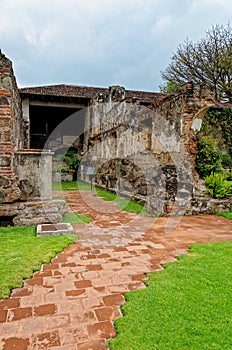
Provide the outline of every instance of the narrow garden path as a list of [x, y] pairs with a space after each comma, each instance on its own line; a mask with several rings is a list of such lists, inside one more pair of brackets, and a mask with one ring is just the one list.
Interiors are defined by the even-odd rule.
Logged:
[[161, 269], [164, 262], [175, 261], [176, 256], [186, 253], [188, 244], [232, 240], [232, 222], [221, 217], [213, 216], [200, 216], [177, 218], [148, 218], [118, 210], [116, 203], [103, 201], [90, 191], [80, 192], [76, 191], [64, 193], [72, 211], [92, 215], [93, 221], [87, 225], [74, 225], [76, 232], [80, 235], [77, 243], [71, 245], [61, 253], [48, 264], [42, 266], [41, 271], [35, 273], [31, 279], [25, 280], [23, 288], [13, 290], [10, 299], [0, 301], [0, 350], [102, 350], [108, 349], [106, 340], [117, 335], [112, 321], [121, 316], [120, 307], [124, 302], [123, 294], [129, 291], [146, 287], [142, 282], [146, 277], [146, 273]]

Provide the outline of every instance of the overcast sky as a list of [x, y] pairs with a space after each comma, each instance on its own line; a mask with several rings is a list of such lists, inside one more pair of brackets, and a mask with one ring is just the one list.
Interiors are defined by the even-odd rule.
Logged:
[[178, 45], [184, 41], [187, 37], [195, 42], [205, 35], [205, 31], [217, 23], [226, 24], [232, 19], [232, 0], [46, 0], [0, 0], [0, 48], [13, 62], [15, 74], [20, 87], [65, 83], [106, 87], [115, 84], [124, 86], [128, 89], [159, 91], [159, 86], [162, 82], [159, 71], [167, 66]]

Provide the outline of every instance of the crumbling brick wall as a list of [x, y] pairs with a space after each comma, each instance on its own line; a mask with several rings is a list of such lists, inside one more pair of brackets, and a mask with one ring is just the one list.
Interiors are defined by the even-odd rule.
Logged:
[[[24, 143], [22, 128], [19, 121], [22, 117], [21, 112], [21, 102], [18, 93], [17, 87], [12, 68], [12, 62], [8, 59], [0, 52], [0, 202], [13, 202], [19, 199], [21, 195], [18, 179], [15, 170], [15, 164], [14, 153], [20, 144]], [[17, 136], [18, 143], [15, 142]]]
[[11, 61], [3, 55], [0, 50], [0, 225], [10, 224], [21, 225], [33, 225], [49, 222], [53, 223], [59, 222], [67, 209], [66, 204], [62, 201], [52, 201], [51, 176], [52, 161], [51, 160], [52, 152], [41, 152], [28, 149], [29, 145], [29, 120], [25, 120], [22, 114], [22, 108], [21, 101], [14, 74]]

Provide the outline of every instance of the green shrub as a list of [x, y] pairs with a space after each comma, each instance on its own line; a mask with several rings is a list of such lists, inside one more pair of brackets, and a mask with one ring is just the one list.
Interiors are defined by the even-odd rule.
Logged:
[[[196, 157], [196, 169], [201, 177], [203, 178], [213, 173], [218, 173], [222, 171], [222, 168], [227, 169], [232, 169], [232, 135], [231, 131], [232, 119], [232, 108], [227, 108], [219, 109], [211, 108], [205, 115], [202, 124], [198, 146], [198, 153]], [[232, 180], [228, 173], [228, 180]], [[227, 179], [227, 176], [224, 177]]]
[[65, 154], [63, 153], [58, 154], [55, 156], [55, 160], [61, 161], [65, 161], [69, 167], [66, 167], [53, 169], [53, 171], [59, 171], [69, 173], [73, 173], [74, 175], [74, 180], [78, 179], [77, 178], [77, 174], [78, 170], [81, 160], [78, 156], [77, 151], [73, 150], [68, 150]]
[[230, 181], [232, 181], [232, 170], [229, 170], [223, 169], [222, 173], [225, 179], [225, 180]]
[[223, 144], [227, 146], [232, 157], [232, 135], [231, 131], [232, 119], [232, 109], [230, 108], [216, 109], [212, 108], [205, 115], [201, 131], [206, 135], [207, 134], [212, 133], [215, 135], [219, 132], [221, 133]]
[[217, 146], [216, 147], [216, 142], [212, 137], [208, 136], [201, 136], [198, 142], [198, 152], [196, 158], [196, 168], [201, 178], [202, 177], [203, 178], [213, 173], [217, 173], [221, 172], [222, 168], [221, 159], [222, 161], [222, 156], [221, 152]]
[[232, 170], [232, 157], [228, 154], [223, 154], [222, 157], [222, 164], [223, 168], [231, 168]]
[[228, 198], [232, 196], [232, 183], [228, 181], [226, 181], [223, 175], [218, 173], [217, 173], [209, 175], [205, 178], [205, 182], [207, 186], [208, 190], [208, 192], [211, 196], [211, 197], [219, 199], [220, 198]]
[[65, 167], [55, 167], [57, 168], [53, 168], [52, 171], [53, 172], [70, 173], [73, 173], [74, 171], [73, 169]]

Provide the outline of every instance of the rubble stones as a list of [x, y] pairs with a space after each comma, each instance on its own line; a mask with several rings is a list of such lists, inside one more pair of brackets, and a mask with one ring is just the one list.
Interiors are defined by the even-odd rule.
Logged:
[[18, 202], [7, 204], [0, 206], [0, 218], [8, 216], [13, 218], [13, 223], [15, 226], [32, 225], [36, 225], [44, 223], [59, 223], [62, 219], [63, 215], [67, 212], [67, 207], [65, 201], [61, 200], [55, 200], [51, 201], [38, 201]]

